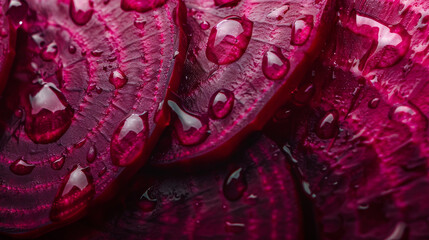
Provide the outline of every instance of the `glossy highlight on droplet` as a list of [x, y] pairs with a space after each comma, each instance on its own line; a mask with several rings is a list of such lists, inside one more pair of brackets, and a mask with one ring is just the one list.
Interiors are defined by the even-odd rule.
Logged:
[[61, 170], [64, 165], [65, 161], [65, 157], [63, 156], [59, 157], [55, 157], [51, 159], [51, 168], [55, 170]]
[[339, 123], [339, 115], [337, 111], [335, 110], [331, 110], [333, 111], [328, 111], [325, 115], [320, 121], [318, 125], [316, 127], [316, 133], [319, 138], [324, 139], [329, 139], [335, 137], [338, 131]]
[[40, 55], [43, 60], [46, 61], [53, 61], [57, 55], [58, 53], [58, 48], [56, 43], [54, 42], [51, 43], [43, 49]]
[[132, 114], [122, 121], [114, 132], [111, 140], [110, 149], [110, 154], [113, 164], [119, 166], [127, 166], [135, 162], [143, 152], [149, 132], [148, 113], [144, 112], [143, 114]]
[[70, 3], [69, 9], [71, 18], [75, 24], [80, 25], [84, 25], [88, 23], [91, 19], [94, 12], [92, 0], [71, 0]]
[[242, 168], [237, 168], [228, 175], [225, 179], [223, 185], [223, 191], [225, 198], [231, 201], [235, 201], [241, 198], [246, 190], [247, 190], [247, 182], [245, 176], [244, 169]]
[[229, 64], [236, 61], [243, 55], [246, 50], [251, 38], [253, 29], [253, 23], [244, 16], [242, 17], [234, 16], [230, 16], [221, 21], [211, 30], [208, 41], [206, 51], [206, 55], [209, 60], [214, 63], [221, 65]]
[[208, 119], [204, 116], [198, 116], [190, 113], [185, 110], [174, 101], [168, 99], [168, 105], [176, 115], [177, 119], [174, 123], [176, 134], [181, 144], [186, 146], [198, 144], [204, 141], [208, 137], [209, 133]]
[[12, 172], [17, 175], [27, 175], [31, 173], [35, 167], [35, 165], [29, 163], [21, 158], [19, 158], [10, 165], [10, 167], [9, 167]]
[[293, 24], [292, 29], [291, 44], [300, 46], [305, 44], [309, 38], [310, 35], [313, 28], [313, 17], [312, 15], [308, 15], [303, 17], [296, 20]]
[[50, 83], [44, 83], [42, 84], [38, 84], [33, 88], [28, 97], [28, 101], [25, 104], [26, 117], [25, 118], [25, 131], [31, 140], [36, 143], [49, 143], [58, 140], [67, 130], [71, 124], [74, 113], [74, 111], [60, 90]]
[[209, 107], [210, 116], [215, 119], [222, 119], [226, 117], [232, 110], [234, 105], [235, 98], [233, 92], [225, 89], [220, 89], [213, 94], [210, 100]]
[[109, 77], [109, 82], [113, 85], [114, 85], [116, 89], [122, 88], [126, 83], [127, 83], [128, 79], [122, 70], [118, 69], [117, 69], [113, 71], [112, 72]]
[[289, 70], [290, 66], [289, 60], [285, 58], [280, 48], [275, 47], [271, 47], [264, 55], [262, 61], [262, 69], [264, 74], [268, 79], [273, 80], [277, 80], [281, 79], [285, 77]]
[[89, 167], [84, 168], [77, 164], [63, 179], [58, 192], [54, 200], [50, 213], [50, 217], [52, 221], [62, 221], [73, 218], [73, 217], [78, 215], [85, 211], [93, 198], [95, 193], [95, 189], [93, 184], [93, 180]]
[[145, 12], [152, 10], [156, 8], [160, 7], [166, 3], [166, 0], [121, 0], [121, 8], [125, 11], [134, 11], [142, 13]]

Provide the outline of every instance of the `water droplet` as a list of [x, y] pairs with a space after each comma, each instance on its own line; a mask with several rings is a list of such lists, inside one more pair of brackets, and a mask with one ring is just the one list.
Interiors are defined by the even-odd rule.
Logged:
[[313, 16], [311, 15], [307, 15], [304, 17], [296, 20], [293, 24], [292, 31], [291, 44], [294, 45], [301, 45], [305, 44], [309, 37], [313, 27]]
[[41, 54], [41, 58], [45, 61], [53, 61], [57, 55], [58, 53], [58, 48], [56, 43], [54, 42], [52, 42], [42, 50]]
[[299, 87], [293, 96], [294, 103], [297, 105], [303, 105], [309, 102], [313, 96], [315, 92], [315, 88], [313, 84], [314, 83], [306, 83], [299, 86]]
[[3, 38], [8, 36], [9, 34], [9, 33], [8, 29], [7, 29], [3, 27], [1, 27], [0, 30], [0, 36]]
[[137, 27], [137, 28], [142, 30], [146, 24], [146, 21], [145, 21], [141, 19], [136, 19], [134, 22], [134, 26]]
[[26, 175], [31, 173], [35, 167], [35, 165], [29, 163], [21, 158], [19, 158], [10, 165], [10, 169], [14, 174], [19, 175]]
[[397, 105], [399, 106], [394, 106], [389, 113], [389, 118], [394, 121], [402, 123], [406, 125], [412, 130], [414, 131], [419, 129], [422, 130], [426, 129], [428, 124], [428, 120], [427, 119], [421, 112], [417, 107], [409, 105]]
[[103, 51], [98, 49], [96, 50], [91, 51], [91, 55], [95, 56], [93, 57], [98, 57], [102, 55]]
[[58, 140], [67, 130], [71, 124], [74, 113], [74, 111], [67, 101], [65, 97], [60, 90], [55, 87], [56, 86], [51, 83], [39, 84], [29, 95], [28, 100], [29, 100], [25, 107], [26, 112], [25, 125], [25, 130], [30, 139], [36, 143], [49, 143]]
[[377, 108], [380, 102], [380, 98], [373, 98], [372, 100], [368, 102], [368, 107], [373, 109]]
[[70, 45], [68, 49], [69, 53], [71, 54], [75, 54], [77, 49], [76, 48], [74, 45]]
[[148, 113], [144, 112], [143, 114], [132, 114], [121, 122], [113, 134], [111, 142], [111, 147], [110, 152], [113, 163], [118, 166], [126, 166], [131, 164], [135, 162], [135, 160], [139, 158], [143, 151], [145, 146], [146, 140], [148, 136], [149, 132], [148, 117]]
[[234, 101], [235, 100], [233, 92], [230, 91], [225, 89], [220, 89], [222, 90], [219, 90], [213, 94], [210, 100], [209, 107], [210, 114], [213, 118], [217, 119], [221, 119], [226, 117], [232, 110], [233, 109]]
[[210, 23], [206, 21], [204, 21], [200, 23], [200, 28], [204, 30], [206, 30], [210, 28]]
[[206, 52], [207, 58], [212, 62], [221, 65], [228, 64], [236, 61], [243, 55], [246, 50], [252, 35], [253, 27], [253, 23], [245, 17], [245, 16], [241, 18], [237, 16], [231, 16], [219, 22], [215, 27], [212, 28], [208, 41]]
[[225, 224], [225, 231], [228, 232], [237, 234], [243, 232], [245, 229], [245, 224], [243, 223], [237, 223], [226, 221]]
[[235, 201], [241, 198], [247, 188], [247, 181], [246, 181], [243, 168], [240, 168], [236, 169], [230, 174], [226, 177], [224, 182], [223, 185], [223, 191], [224, 195], [227, 199], [231, 201]]
[[283, 19], [285, 15], [288, 11], [290, 9], [289, 5], [284, 5], [284, 6], [277, 8], [270, 12], [267, 16], [267, 18], [280, 21], [281, 20]]
[[333, 110], [326, 113], [317, 126], [316, 131], [317, 136], [322, 139], [329, 139], [335, 137], [338, 131], [339, 119], [339, 115], [337, 111]]
[[175, 102], [171, 100], [168, 100], [168, 105], [173, 111], [176, 115], [178, 119], [174, 123], [175, 129], [178, 139], [182, 145], [193, 145], [198, 144], [202, 142], [207, 138], [209, 134], [209, 130], [208, 121], [207, 117], [194, 115], [188, 112], [182, 108]]
[[89, 22], [92, 16], [94, 11], [93, 8], [93, 4], [92, 0], [71, 0], [70, 3], [70, 15], [74, 23], [78, 25], [84, 25]]
[[95, 158], [96, 160], [97, 154], [97, 150], [95, 146], [96, 145], [92, 145], [88, 150], [87, 155], [87, 161], [90, 163], [94, 162]]
[[23, 113], [22, 109], [19, 109], [15, 110], [14, 114], [17, 118], [21, 119], [23, 117]]
[[11, 0], [9, 3], [8, 8], [6, 12], [6, 14], [9, 18], [12, 23], [15, 27], [19, 27], [22, 23], [22, 21], [27, 15], [28, 9], [28, 5], [26, 1], [22, 0]]
[[230, 7], [235, 6], [242, 0], [214, 0], [216, 6], [225, 7]]
[[144, 212], [149, 212], [153, 211], [156, 207], [157, 203], [157, 199], [150, 197], [150, 194], [151, 188], [148, 188], [141, 196], [138, 203], [139, 208]]
[[289, 70], [289, 61], [285, 58], [280, 49], [276, 47], [272, 47], [271, 49], [267, 51], [263, 57], [262, 62], [262, 69], [265, 76], [269, 79], [273, 80], [277, 80], [281, 79], [285, 77]]
[[122, 88], [126, 83], [127, 83], [128, 79], [125, 74], [124, 74], [122, 70], [118, 69], [115, 70], [111, 72], [109, 79], [109, 82], [114, 85], [116, 89]]
[[63, 221], [71, 218], [83, 212], [87, 207], [94, 196], [95, 193], [92, 176], [88, 167], [83, 169], [80, 165], [77, 165], [63, 179], [58, 192], [54, 200], [50, 214], [51, 221]]
[[134, 11], [141, 12], [141, 13], [149, 11], [159, 7], [165, 4], [167, 0], [121, 0], [121, 8], [125, 11]]
[[62, 156], [58, 158], [56, 157], [51, 160], [51, 168], [55, 170], [61, 170], [64, 165], [65, 161], [65, 158], [66, 157]]
[[78, 142], [74, 144], [74, 147], [78, 149], [82, 147], [86, 142], [86, 138], [84, 138], [78, 141]]

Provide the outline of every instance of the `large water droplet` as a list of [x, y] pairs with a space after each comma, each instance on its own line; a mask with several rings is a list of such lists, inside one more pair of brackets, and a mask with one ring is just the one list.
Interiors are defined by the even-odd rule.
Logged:
[[125, 11], [134, 11], [141, 12], [141, 13], [149, 11], [159, 7], [166, 3], [166, 0], [121, 0], [121, 8]]
[[223, 185], [223, 191], [224, 195], [227, 199], [231, 201], [235, 201], [241, 198], [247, 188], [247, 181], [246, 181], [243, 168], [240, 168], [236, 169], [230, 174], [226, 177], [224, 182]]
[[174, 123], [176, 133], [179, 140], [182, 145], [193, 145], [198, 144], [202, 142], [207, 138], [209, 134], [209, 130], [208, 121], [207, 117], [201, 116], [197, 116], [188, 112], [182, 108], [175, 102], [171, 100], [168, 100], [168, 105], [173, 111], [176, 115], [178, 119]]
[[389, 118], [395, 121], [402, 123], [406, 125], [412, 130], [414, 131], [419, 129], [422, 130], [426, 129], [428, 124], [428, 120], [427, 119], [421, 112], [418, 108], [410, 105], [400, 105], [393, 107], [389, 113]]
[[63, 221], [71, 218], [83, 212], [87, 207], [94, 196], [95, 193], [92, 176], [88, 167], [83, 169], [79, 164], [71, 170], [69, 174], [64, 177], [61, 184], [58, 192], [54, 200], [50, 214], [51, 221]]
[[48, 61], [53, 61], [57, 55], [58, 53], [58, 48], [56, 43], [54, 42], [52, 42], [42, 50], [41, 55], [40, 55], [43, 60]]
[[231, 16], [219, 22], [215, 27], [212, 28], [208, 41], [206, 52], [207, 58], [212, 62], [220, 65], [227, 64], [237, 61], [244, 53], [246, 50], [252, 35], [253, 27], [253, 23], [245, 17], [245, 16], [241, 18], [237, 16]]
[[141, 210], [145, 212], [149, 212], [153, 211], [156, 207], [157, 203], [157, 199], [155, 199], [150, 196], [150, 192], [151, 188], [148, 188], [141, 196], [139, 200], [138, 205]]
[[74, 113], [74, 111], [67, 101], [64, 95], [51, 83], [47, 83], [40, 85], [29, 94], [28, 103], [26, 101], [26, 107], [25, 130], [30, 139], [36, 143], [49, 143], [58, 140], [67, 130], [71, 124]]
[[26, 175], [31, 173], [35, 167], [35, 165], [29, 163], [21, 158], [15, 161], [10, 165], [10, 169], [14, 174], [21, 175]]
[[280, 49], [276, 47], [272, 47], [271, 49], [267, 51], [263, 57], [262, 62], [262, 69], [265, 76], [269, 79], [273, 80], [277, 80], [281, 79], [285, 77], [289, 70], [289, 62], [284, 56]]
[[221, 119], [226, 117], [232, 110], [233, 109], [234, 101], [235, 100], [233, 92], [230, 91], [225, 89], [220, 89], [222, 90], [219, 90], [213, 94], [210, 100], [209, 108], [210, 114], [213, 118], [217, 119]]
[[22, 22], [27, 15], [28, 9], [28, 5], [26, 1], [24, 0], [11, 0], [9, 3], [8, 8], [6, 12], [6, 14], [9, 18], [13, 25], [16, 27], [20, 26]]
[[225, 7], [229, 7], [237, 5], [241, 0], [214, 0], [214, 2], [216, 6]]
[[95, 146], [96, 145], [92, 145], [88, 150], [87, 155], [87, 161], [91, 163], [94, 162], [95, 158], [96, 160], [97, 154], [97, 150]]
[[311, 15], [306, 15], [305, 17], [298, 19], [293, 23], [291, 40], [291, 44], [294, 45], [301, 45], [305, 44], [309, 37], [313, 28], [313, 16]]
[[339, 115], [337, 111], [333, 110], [326, 113], [319, 123], [316, 128], [316, 133], [319, 138], [324, 139], [329, 139], [335, 137], [338, 131], [339, 123]]
[[70, 15], [74, 23], [78, 25], [84, 25], [89, 22], [92, 16], [94, 11], [93, 8], [93, 4], [92, 0], [71, 0], [70, 3]]
[[109, 82], [114, 85], [116, 89], [122, 88], [126, 83], [127, 83], [128, 79], [124, 73], [119, 69], [115, 69], [110, 75], [109, 78]]
[[113, 134], [111, 142], [110, 151], [111, 157], [114, 164], [120, 166], [126, 166], [131, 164], [135, 162], [143, 152], [149, 132], [148, 117], [148, 113], [144, 112], [143, 114], [132, 114], [121, 122]]

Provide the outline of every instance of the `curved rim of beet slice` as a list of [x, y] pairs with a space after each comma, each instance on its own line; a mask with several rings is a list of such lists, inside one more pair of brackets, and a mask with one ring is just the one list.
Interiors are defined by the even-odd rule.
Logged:
[[[181, 123], [192, 124], [199, 118], [201, 127], [199, 132], [190, 125], [184, 127], [185, 131], [179, 130], [184, 125], [176, 126], [170, 141], [170, 146], [158, 146], [149, 164], [160, 167], [190, 167], [206, 164], [225, 157], [232, 153], [237, 145], [252, 132], [261, 129], [275, 111], [290, 95], [320, 50], [330, 28], [330, 24], [333, 13], [333, 1], [292, 1], [286, 4], [278, 4], [273, 10], [274, 2], [259, 2], [255, 4], [245, 0], [241, 1], [234, 7], [215, 7], [213, 1], [190, 0], [185, 2], [188, 8], [188, 23], [193, 31], [184, 74], [178, 94], [178, 100], [174, 99], [171, 107], [176, 110], [181, 107], [179, 121], [173, 116], [173, 126]], [[234, 93], [234, 100], [232, 110], [228, 109], [218, 117], [213, 117], [209, 110], [209, 100], [214, 98], [214, 94], [223, 90]], [[295, 34], [293, 44], [291, 44], [291, 31], [295, 26], [300, 34]], [[277, 65], [270, 62], [271, 56], [283, 63]], [[227, 34], [228, 29], [240, 29], [231, 34]], [[216, 38], [218, 28], [220, 37]], [[268, 70], [261, 70], [266, 65]], [[264, 55], [268, 56], [264, 61]]]
[[[143, 168], [133, 180], [133, 184], [129, 186], [128, 193], [122, 197], [122, 201], [109, 212], [110, 217], [99, 217], [100, 220], [90, 221], [90, 224], [78, 222], [76, 225], [64, 228], [65, 232], [54, 232], [46, 237], [54, 239], [59, 235], [64, 235], [68, 239], [105, 239], [126, 238], [130, 237], [150, 239], [219, 238], [260, 239], [301, 239], [304, 228], [301, 221], [301, 208], [296, 187], [292, 178], [289, 165], [281, 151], [272, 141], [263, 136], [253, 139], [226, 164], [221, 164], [213, 168], [196, 173], [188, 174], [168, 172], [159, 172]], [[225, 197], [225, 192], [235, 197], [232, 201]], [[84, 228], [84, 232], [75, 231], [76, 228]], [[225, 184], [229, 179], [229, 184], [225, 191]]]
[[[1, 143], [2, 183], [0, 187], [3, 196], [0, 201], [1, 211], [0, 231], [7, 235], [35, 236], [70, 223], [85, 215], [89, 208], [96, 207], [109, 200], [138, 170], [145, 162], [165, 125], [164, 117], [154, 120], [158, 106], [171, 90], [177, 88], [187, 46], [187, 39], [182, 27], [184, 23], [184, 4], [179, 0], [164, 1], [154, 9], [150, 8], [138, 12], [121, 10], [121, 0], [77, 2], [73, 0], [63, 2], [40, 0], [27, 0], [30, 10], [21, 27], [22, 38], [18, 50], [22, 52], [17, 59], [8, 89], [2, 107], [5, 111], [1, 121], [8, 127], [2, 129]], [[138, 137], [131, 141], [130, 136]]]
[[[319, 211], [318, 217], [321, 224], [322, 236], [329, 239], [374, 238], [399, 239], [423, 239], [429, 237], [426, 218], [428, 214], [427, 207], [429, 196], [420, 193], [429, 190], [427, 142], [428, 132], [428, 114], [427, 81], [428, 67], [426, 41], [429, 32], [427, 24], [429, 5], [423, 1], [343, 1], [338, 24], [325, 52], [321, 58], [313, 81], [322, 81], [324, 86], [314, 101], [321, 103], [312, 110], [291, 121], [297, 121], [296, 132], [289, 136], [285, 136], [283, 140], [289, 142], [294, 158], [310, 189], [315, 194], [314, 202]], [[337, 124], [328, 124], [327, 118], [333, 111], [339, 116], [330, 118]], [[394, 40], [398, 34], [405, 43]], [[377, 41], [392, 36], [392, 41]], [[321, 134], [336, 130], [334, 134]]]
[[0, 60], [0, 94], [2, 93], [7, 81], [11, 67], [12, 67], [13, 61], [15, 54], [16, 32], [14, 27], [7, 17], [8, 1], [4, 0], [0, 2], [0, 6], [2, 7], [2, 11], [0, 11], [0, 42], [2, 53]]

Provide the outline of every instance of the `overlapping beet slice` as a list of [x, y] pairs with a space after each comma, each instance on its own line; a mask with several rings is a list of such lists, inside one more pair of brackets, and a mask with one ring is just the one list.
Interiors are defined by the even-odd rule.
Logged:
[[14, 6], [6, 0], [2, 0], [0, 3], [1, 8], [0, 15], [0, 50], [2, 54], [0, 56], [0, 93], [2, 92], [6, 84], [8, 76], [13, 60], [15, 53], [14, 48], [15, 50], [15, 28], [13, 23], [15, 19], [9, 20], [9, 18], [15, 11], [20, 6]]
[[[301, 207], [297, 197], [297, 190], [293, 181], [288, 163], [281, 151], [274, 143], [265, 137], [261, 137], [236, 154], [228, 164], [224, 164], [192, 174], [156, 173], [150, 170], [144, 170], [139, 173], [130, 192], [119, 207], [112, 207], [109, 211], [111, 218], [102, 217], [103, 221], [92, 225], [87, 222], [79, 223], [66, 228], [64, 232], [51, 234], [45, 237], [54, 240], [59, 233], [67, 239], [168, 239], [263, 239], [301, 239], [303, 233]], [[82, 231], [75, 231], [76, 227]]]
[[[343, 1], [335, 33], [315, 72], [314, 83], [320, 86], [312, 102], [313, 109], [292, 107], [287, 108], [291, 113], [286, 116], [286, 122], [297, 129], [285, 135], [282, 143], [286, 142], [285, 150], [292, 153], [293, 158], [303, 175], [303, 183], [308, 187], [308, 195], [313, 198], [319, 213], [322, 239], [425, 239], [429, 237], [429, 227], [427, 223], [429, 195], [423, 193], [429, 188], [427, 146], [428, 100], [426, 92], [428, 68], [426, 42], [429, 31], [425, 21], [429, 7], [426, 1]], [[283, 140], [276, 133], [276, 140]], [[321, 103], [314, 107], [317, 102]]]
[[254, 2], [245, 0], [237, 1], [187, 0], [188, 22], [192, 31], [192, 39], [185, 66], [185, 72], [177, 97], [165, 103], [174, 111], [172, 125], [174, 129], [172, 139], [163, 141], [155, 153], [152, 164], [159, 166], [179, 166], [196, 165], [209, 162], [214, 159], [220, 159], [232, 152], [239, 142], [252, 131], [260, 129], [277, 107], [290, 97], [291, 92], [304, 74], [306, 68], [318, 53], [329, 28], [333, 1], [266, 1]]
[[173, 90], [177, 87], [186, 49], [186, 38], [182, 29], [185, 11], [183, 3], [179, 1], [147, 1], [142, 5], [137, 1], [86, 1], [28, 0], [28, 16], [20, 24], [17, 59], [1, 104], [1, 109], [0, 170], [0, 231], [7, 234], [37, 234], [73, 221], [85, 214], [88, 208], [97, 205], [114, 194], [120, 183], [129, 178], [143, 165], [165, 124], [163, 115], [154, 122], [154, 116], [169, 88]]

